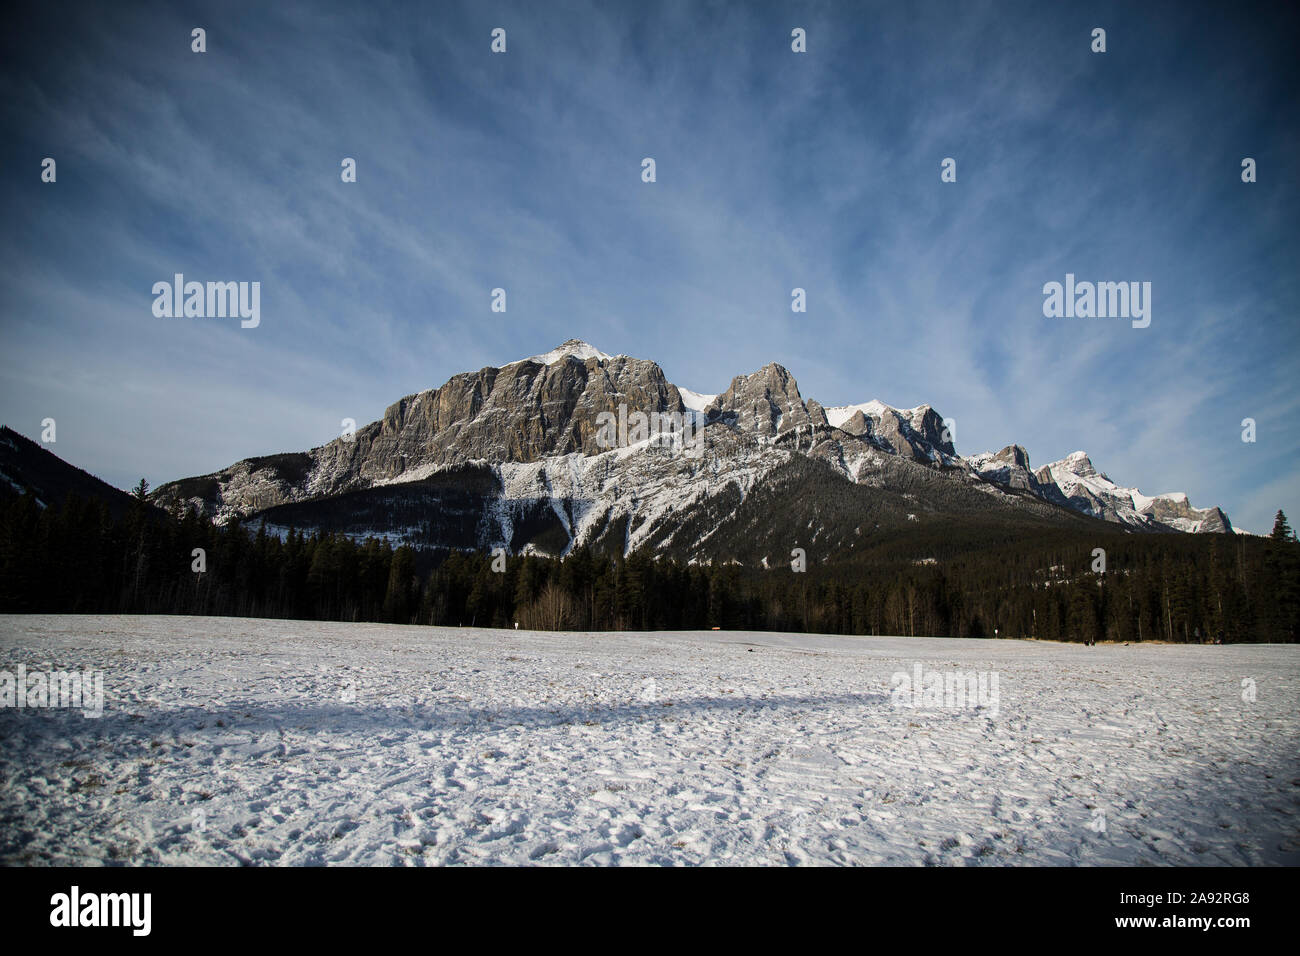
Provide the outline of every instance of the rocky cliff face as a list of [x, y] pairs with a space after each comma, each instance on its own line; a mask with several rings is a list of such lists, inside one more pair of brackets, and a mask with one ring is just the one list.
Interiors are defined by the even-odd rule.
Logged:
[[[1034, 486], [1037, 478], [1031, 470], [1027, 451], [1019, 445], [1008, 445], [998, 452], [978, 461], [977, 470], [982, 476], [1001, 484], [1020, 490], [1030, 491]], [[974, 464], [978, 459], [971, 459]]]
[[666, 381], [657, 363], [628, 357], [579, 357], [591, 348], [573, 340], [549, 354], [550, 364], [531, 359], [454, 376], [441, 387], [405, 397], [389, 407], [381, 419], [302, 455], [244, 460], [217, 474], [170, 483], [154, 494], [164, 505], [176, 500], [199, 506], [221, 517], [240, 515], [297, 500], [425, 477], [437, 469], [469, 461], [528, 463], [558, 456], [599, 453], [596, 438], [601, 412], [618, 415], [620, 405], [630, 412], [688, 414], [676, 387]]
[[1185, 495], [1173, 494], [1156, 496], [1141, 512], [1162, 525], [1180, 531], [1200, 533], [1232, 533], [1234, 529], [1225, 513], [1217, 507], [1202, 509], [1192, 508]]
[[[1227, 517], [1217, 509], [1193, 509], [1182, 495], [1147, 497], [1109, 482], [1081, 452], [1032, 472], [1027, 452], [1017, 445], [967, 459], [958, 455], [940, 414], [927, 404], [903, 411], [876, 401], [828, 409], [802, 396], [795, 378], [778, 363], [734, 378], [726, 390], [706, 403], [697, 393], [679, 391], [653, 361], [610, 355], [572, 339], [551, 352], [505, 365], [455, 375], [440, 387], [405, 397], [388, 408], [381, 419], [311, 451], [244, 460], [218, 473], [169, 483], [153, 493], [157, 504], [196, 506], [224, 521], [298, 503], [446, 475], [471, 463], [491, 467], [499, 499], [520, 502], [531, 523], [549, 507], [571, 543], [623, 521], [626, 546], [673, 538], [667, 523], [688, 521], [689, 502], [725, 494], [739, 496], [796, 456], [818, 461], [851, 482], [909, 495], [918, 482], [934, 494], [962, 497], [956, 490], [972, 483], [1020, 508], [1028, 498], [1133, 527], [1201, 531], [1231, 530]], [[618, 416], [665, 413], [706, 422], [704, 460], [686, 465], [654, 449], [610, 450], [597, 443], [602, 413]], [[950, 474], [952, 484], [935, 486], [920, 476], [933, 470]], [[933, 502], [918, 513], [943, 511], [943, 504]]]
[[1050, 476], [1045, 477], [1032, 470], [1027, 451], [1020, 445], [1008, 445], [996, 453], [972, 456], [966, 460], [980, 477], [1001, 487], [1031, 494], [1045, 501], [1064, 506], [1072, 507]]
[[920, 463], [946, 467], [966, 467], [964, 462], [957, 456], [953, 442], [941, 416], [928, 404], [912, 409], [900, 410], [876, 401], [858, 405], [834, 407], [826, 411], [829, 422], [842, 430], [859, 437], [888, 453], [909, 457]]
[[329, 493], [361, 483], [397, 480], [421, 468], [474, 460], [498, 462], [530, 462], [553, 456], [597, 453], [598, 416], [605, 411], [618, 416], [620, 403], [630, 411], [686, 413], [679, 394], [653, 362], [622, 356], [584, 359], [567, 352], [545, 366], [532, 359], [458, 375], [439, 388], [408, 396], [388, 408], [381, 421], [359, 431], [352, 439], [341, 438], [313, 452], [317, 462], [310, 482], [315, 493]]
[[825, 415], [818, 403], [805, 404], [793, 376], [782, 366], [772, 363], [752, 374], [736, 376], [726, 391], [718, 396], [704, 411], [707, 421], [718, 421], [747, 433], [772, 439], [781, 433], [801, 426], [827, 424]]

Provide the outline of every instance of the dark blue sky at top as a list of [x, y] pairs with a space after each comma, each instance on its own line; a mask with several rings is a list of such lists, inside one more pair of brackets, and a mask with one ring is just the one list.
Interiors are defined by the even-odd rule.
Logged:
[[[659, 362], [672, 382], [708, 394], [773, 360], [787, 366], [808, 396], [830, 406], [876, 399], [904, 408], [927, 402], [957, 422], [957, 450], [967, 454], [1021, 442], [1037, 466], [1084, 448], [1102, 471], [1149, 494], [1184, 489], [1197, 505], [1219, 504], [1246, 529], [1266, 532], [1278, 506], [1300, 517], [1300, 390], [1297, 386], [1298, 30], [1286, 4], [979, 3], [49, 4], [19, 6], [3, 36], [0, 78], [0, 420], [35, 438], [45, 416], [58, 420], [57, 454], [120, 486], [208, 472], [250, 455], [304, 449], [336, 437], [342, 417], [373, 421], [390, 402], [461, 372], [546, 351], [568, 337]], [[190, 279], [261, 281], [262, 325], [242, 330], [237, 320], [154, 318], [151, 286], [180, 272]], [[1082, 280], [1152, 282], [1152, 322], [1044, 318], [1042, 286], [1071, 272]], [[58, 183], [39, 182], [43, 157], [58, 160]], [[490, 31], [506, 28], [508, 53], [490, 53]], [[208, 53], [190, 52], [192, 27], [206, 28]], [[358, 182], [340, 182], [342, 157], [357, 159]], [[1259, 182], [1241, 183], [1240, 161], [1256, 158]], [[790, 312], [793, 287], [807, 289], [808, 313]], [[492, 288], [507, 289], [508, 312], [490, 312]], [[1090, 52], [1092, 28], [1107, 29], [1107, 53]], [[939, 182], [944, 157], [957, 159], [957, 183]], [[808, 53], [790, 51], [792, 28], [807, 30]], [[1240, 442], [1242, 418], [1257, 420], [1258, 442]], [[644, 156], [656, 158], [658, 182], [640, 182]]]

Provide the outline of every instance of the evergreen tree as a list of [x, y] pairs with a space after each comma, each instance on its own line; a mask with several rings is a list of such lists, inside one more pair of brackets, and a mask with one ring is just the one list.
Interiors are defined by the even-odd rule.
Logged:
[[410, 623], [416, 609], [414, 594], [415, 585], [414, 552], [409, 546], [404, 545], [394, 550], [383, 608], [384, 619], [392, 623]]

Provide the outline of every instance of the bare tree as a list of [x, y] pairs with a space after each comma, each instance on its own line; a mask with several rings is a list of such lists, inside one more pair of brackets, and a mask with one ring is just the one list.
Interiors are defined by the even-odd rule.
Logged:
[[520, 621], [524, 627], [534, 630], [565, 630], [572, 627], [576, 617], [574, 604], [568, 593], [552, 581], [547, 584], [537, 598], [522, 609], [519, 615]]

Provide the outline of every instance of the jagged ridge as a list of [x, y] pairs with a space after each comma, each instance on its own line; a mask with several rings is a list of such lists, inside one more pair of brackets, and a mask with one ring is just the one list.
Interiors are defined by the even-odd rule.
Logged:
[[[167, 483], [153, 495], [158, 504], [196, 506], [222, 521], [261, 514], [277, 523], [287, 515], [306, 521], [312, 510], [283, 510], [285, 506], [430, 479], [472, 464], [487, 469], [495, 483], [491, 491], [473, 490], [481, 506], [457, 498], [459, 510], [479, 508], [475, 543], [554, 551], [609, 537], [615, 527], [622, 529], [621, 549], [679, 547], [698, 555], [712, 532], [699, 528], [688, 543], [676, 539], [693, 512], [725, 499], [736, 505], [795, 456], [813, 459], [854, 484], [904, 494], [913, 483], [926, 490], [900, 520], [926, 520], [972, 507], [958, 488], [972, 487], [989, 509], [1063, 509], [1140, 530], [1232, 531], [1221, 509], [1193, 509], [1184, 495], [1144, 496], [1099, 474], [1081, 452], [1033, 471], [1026, 451], [1018, 445], [968, 458], [958, 455], [940, 414], [927, 404], [903, 411], [877, 401], [828, 409], [801, 396], [795, 377], [776, 362], [734, 380], [718, 395], [701, 394], [669, 384], [656, 362], [603, 352], [573, 338], [546, 354], [454, 376], [440, 387], [405, 397], [388, 408], [380, 420], [308, 452], [243, 460], [216, 474]], [[618, 414], [620, 404], [633, 411], [678, 414], [704, 427], [706, 453], [698, 461], [678, 456], [652, 442], [610, 451], [596, 443], [601, 413]], [[546, 549], [516, 534], [520, 522], [548, 525]], [[395, 536], [431, 545], [433, 521], [422, 536], [406, 525]], [[345, 520], [348, 533], [391, 532], [393, 527], [368, 527]], [[921, 475], [942, 474], [948, 483], [917, 482]], [[467, 547], [462, 524], [453, 545]]]

